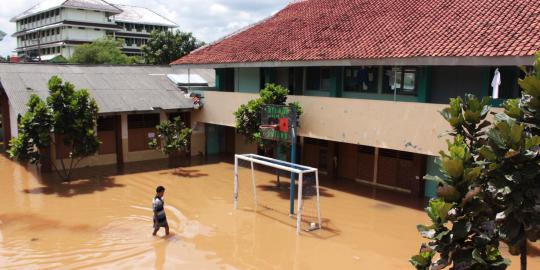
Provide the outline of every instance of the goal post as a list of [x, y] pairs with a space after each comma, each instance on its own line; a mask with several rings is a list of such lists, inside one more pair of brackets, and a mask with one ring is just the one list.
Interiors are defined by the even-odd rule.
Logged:
[[[303, 203], [303, 182], [306, 174], [314, 173], [315, 177], [316, 203], [316, 208], [317, 222], [316, 226], [311, 226], [309, 230], [321, 229], [322, 227], [321, 221], [320, 206], [319, 180], [318, 175], [318, 169], [311, 167], [275, 159], [254, 154], [235, 154], [234, 167], [234, 208], [238, 209], [239, 189], [239, 184], [238, 173], [239, 161], [242, 160], [250, 163], [252, 181], [252, 189], [254, 201], [257, 204], [257, 196], [255, 172], [254, 164], [259, 164], [265, 166], [282, 170], [298, 175], [298, 201], [296, 217], [296, 229], [298, 235], [301, 230], [301, 226]], [[291, 181], [291, 190], [295, 183]]]

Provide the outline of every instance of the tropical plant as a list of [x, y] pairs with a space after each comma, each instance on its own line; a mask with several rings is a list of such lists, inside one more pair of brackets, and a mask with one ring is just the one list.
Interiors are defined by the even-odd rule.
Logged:
[[143, 46], [142, 50], [144, 54], [144, 61], [149, 64], [166, 65], [188, 54], [192, 51], [204, 45], [204, 42], [198, 40], [190, 33], [183, 32], [178, 30], [176, 32], [170, 31], [158, 31], [156, 30], [151, 33], [147, 44]]
[[[11, 158], [24, 162], [29, 162], [33, 164], [49, 161], [63, 181], [71, 180], [72, 169], [77, 167], [83, 159], [94, 154], [98, 151], [100, 143], [95, 132], [98, 114], [98, 107], [95, 101], [85, 89], [76, 91], [74, 85], [68, 82], [64, 83], [59, 77], [54, 76], [48, 81], [49, 95], [45, 103], [39, 96], [32, 94], [28, 103], [28, 110], [22, 118], [19, 127], [19, 135], [11, 140], [9, 154]], [[58, 147], [63, 146], [69, 150], [68, 163], [60, 158], [61, 169], [57, 167], [54, 161], [46, 160], [50, 158], [46, 153], [53, 143]]]
[[[248, 142], [257, 144], [264, 149], [275, 147], [275, 142], [263, 140], [261, 136], [260, 126], [261, 124], [261, 116], [264, 105], [286, 105], [287, 97], [289, 90], [279, 85], [273, 84], [267, 84], [265, 88], [260, 90], [258, 99], [251, 100], [246, 104], [242, 104], [234, 113], [236, 120], [236, 127], [237, 133], [244, 135]], [[295, 107], [299, 118], [302, 113], [302, 109], [298, 103], [294, 102], [287, 105]]]
[[77, 46], [70, 60], [71, 63], [84, 64], [121, 64], [125, 65], [130, 64], [136, 64], [140, 62], [139, 57], [130, 57], [123, 53], [120, 49], [122, 47], [123, 41], [109, 38], [103, 38], [90, 43]]
[[149, 143], [149, 147], [163, 152], [164, 154], [169, 156], [178, 152], [187, 150], [189, 146], [190, 139], [192, 132], [191, 128], [187, 128], [181, 118], [182, 117], [176, 117], [171, 121], [167, 120], [163, 121], [156, 127], [157, 131], [157, 137], [152, 139], [153, 140]]
[[417, 269], [428, 270], [442, 269], [448, 267], [455, 270], [470, 269], [493, 269], [506, 269], [510, 261], [503, 258], [499, 250], [499, 236], [495, 221], [496, 212], [492, 209], [484, 193], [486, 180], [483, 174], [484, 165], [481, 160], [486, 129], [491, 124], [485, 119], [490, 109], [488, 98], [480, 100], [471, 95], [466, 95], [464, 99], [460, 98], [451, 99], [450, 106], [441, 112], [442, 116], [449, 122], [453, 129], [449, 134], [454, 138], [448, 141], [448, 151], [440, 154], [439, 164], [442, 177], [434, 176], [426, 176], [425, 178], [439, 183], [438, 194], [439, 198], [431, 199], [426, 210], [432, 224], [428, 225], [418, 225], [418, 230], [423, 237], [429, 239], [429, 243], [423, 244], [418, 255], [413, 256], [410, 261]]
[[520, 80], [519, 84], [523, 90], [523, 98], [509, 100], [504, 103], [504, 112], [497, 114], [495, 124], [488, 134], [489, 142], [483, 149], [486, 164], [488, 169], [487, 173], [488, 179], [488, 189], [498, 210], [497, 219], [503, 241], [509, 245], [511, 255], [520, 255], [521, 269], [527, 269], [527, 241], [536, 241], [540, 239], [540, 61], [540, 53], [536, 61], [533, 72], [526, 72], [526, 77]]

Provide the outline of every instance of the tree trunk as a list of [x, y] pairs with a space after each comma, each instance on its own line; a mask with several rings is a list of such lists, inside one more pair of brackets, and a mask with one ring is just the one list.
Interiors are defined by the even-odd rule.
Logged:
[[526, 270], [527, 268], [527, 239], [524, 239], [524, 241], [522, 241], [520, 249], [520, 260], [521, 270]]

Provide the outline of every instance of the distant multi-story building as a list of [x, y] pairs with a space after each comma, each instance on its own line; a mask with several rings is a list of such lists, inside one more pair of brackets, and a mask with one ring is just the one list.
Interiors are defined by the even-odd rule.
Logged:
[[124, 39], [124, 45], [122, 49], [127, 55], [141, 55], [141, 49], [142, 45], [145, 45], [150, 36], [150, 33], [155, 30], [166, 31], [179, 27], [177, 24], [158, 14], [147, 8], [123, 5], [114, 5], [119, 8], [123, 11], [123, 12], [115, 16], [115, 20], [120, 29], [115, 32], [115, 37]]
[[145, 44], [152, 30], [169, 30], [178, 26], [177, 25], [152, 11], [144, 8], [121, 5], [114, 5], [102, 0], [45, 0], [15, 17], [11, 21], [16, 23], [16, 31], [12, 36], [17, 38], [17, 46], [15, 50], [18, 56], [46, 61], [60, 55], [70, 59], [74, 51], [75, 46], [92, 42], [98, 39], [110, 36], [124, 39], [123, 51], [131, 55], [141, 55], [141, 46]]

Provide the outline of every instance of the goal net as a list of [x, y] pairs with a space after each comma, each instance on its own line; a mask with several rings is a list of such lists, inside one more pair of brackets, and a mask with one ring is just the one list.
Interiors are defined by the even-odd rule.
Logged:
[[[239, 204], [239, 200], [242, 200], [242, 206], [249, 207], [250, 204], [256, 212], [261, 212], [260, 208], [286, 215], [295, 216], [295, 224], [298, 235], [302, 230], [309, 231], [321, 229], [320, 201], [318, 169], [254, 154], [236, 154], [234, 165], [234, 208], [238, 210]], [[275, 186], [276, 172], [286, 172], [295, 174], [297, 179], [296, 184], [291, 184], [288, 190], [284, 190]], [[297, 207], [289, 210], [289, 205]]]

